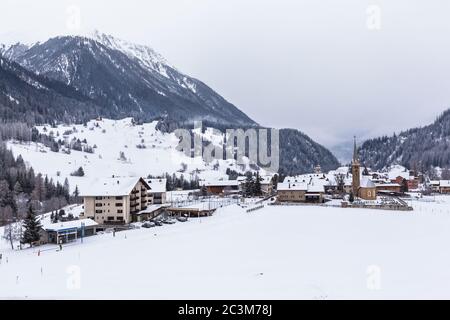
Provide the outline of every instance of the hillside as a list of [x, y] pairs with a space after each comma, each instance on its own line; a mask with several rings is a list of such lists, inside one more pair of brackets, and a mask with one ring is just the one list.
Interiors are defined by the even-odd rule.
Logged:
[[409, 168], [415, 168], [423, 170], [427, 170], [431, 167], [435, 167], [446, 168], [450, 167], [450, 110], [447, 110], [437, 118], [435, 122], [425, 127], [411, 129], [392, 136], [385, 136], [369, 140], [364, 142], [360, 149], [360, 154], [362, 162], [369, 167], [377, 169], [381, 169], [394, 164], [399, 164]]
[[15, 63], [0, 56], [0, 117], [2, 122], [12, 122], [17, 121], [26, 122], [30, 124], [41, 123], [51, 123], [60, 121], [69, 122], [73, 122], [79, 119], [84, 119], [96, 117], [100, 111], [96, 105], [88, 98], [77, 91], [73, 88], [57, 81], [52, 80], [36, 74], [27, 70]]
[[[248, 165], [244, 168], [237, 166], [234, 160], [219, 160], [219, 166], [214, 168], [215, 163], [206, 164], [201, 157], [193, 158], [187, 157], [184, 153], [177, 151], [178, 140], [174, 133], [165, 133], [156, 129], [157, 121], [140, 125], [134, 125], [131, 118], [119, 120], [104, 119], [88, 121], [85, 125], [60, 125], [54, 128], [50, 126], [41, 126], [35, 127], [39, 132], [72, 145], [72, 149], [62, 148], [55, 152], [41, 144], [32, 142], [20, 143], [16, 141], [9, 141], [8, 146], [13, 152], [15, 156], [21, 155], [24, 160], [37, 171], [56, 181], [63, 182], [67, 176], [72, 192], [77, 184], [81, 190], [95, 180], [115, 176], [136, 176], [161, 175], [167, 172], [171, 174], [175, 172], [179, 175], [183, 174], [186, 179], [193, 179], [197, 174], [198, 178], [221, 178], [228, 179], [226, 172], [227, 168], [243, 173], [252, 168]], [[210, 129], [203, 134], [211, 141], [223, 139], [223, 136], [215, 136]], [[70, 175], [81, 166], [86, 174], [83, 178]], [[75, 150], [73, 145], [78, 142], [82, 150], [90, 149], [88, 152]], [[181, 167], [185, 164], [186, 168]]]

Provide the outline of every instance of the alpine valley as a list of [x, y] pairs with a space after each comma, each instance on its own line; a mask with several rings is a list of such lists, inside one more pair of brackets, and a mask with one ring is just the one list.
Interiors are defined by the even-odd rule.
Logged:
[[[159, 54], [147, 46], [133, 44], [114, 37], [96, 32], [89, 36], [62, 36], [53, 38], [43, 43], [37, 43], [30, 45], [19, 43], [12, 45], [0, 45], [0, 112], [3, 123], [24, 123], [30, 128], [37, 125], [82, 124], [99, 117], [117, 120], [132, 117], [136, 123], [150, 123], [157, 120], [156, 128], [164, 132], [170, 132], [179, 127], [192, 127], [194, 121], [202, 120], [205, 126], [223, 130], [227, 128], [260, 128], [256, 122], [201, 81], [184, 74], [171, 65]], [[311, 171], [317, 164], [325, 170], [331, 170], [340, 164], [331, 152], [298, 130], [292, 129], [281, 129], [280, 134], [280, 171], [286, 174], [297, 174]], [[6, 138], [11, 138], [11, 134], [6, 134]]]

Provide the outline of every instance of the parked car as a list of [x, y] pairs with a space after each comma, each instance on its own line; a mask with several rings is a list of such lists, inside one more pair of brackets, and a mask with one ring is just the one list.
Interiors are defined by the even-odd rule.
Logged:
[[151, 222], [146, 222], [142, 224], [142, 227], [145, 228], [150, 228], [155, 227], [155, 223]]
[[175, 224], [175, 221], [172, 219], [166, 219], [161, 221], [163, 222], [161, 223], [168, 224]]
[[163, 226], [163, 223], [161, 221], [157, 220], [155, 220], [154, 223], [156, 226]]
[[180, 222], [187, 222], [188, 221], [187, 217], [177, 217], [177, 220]]

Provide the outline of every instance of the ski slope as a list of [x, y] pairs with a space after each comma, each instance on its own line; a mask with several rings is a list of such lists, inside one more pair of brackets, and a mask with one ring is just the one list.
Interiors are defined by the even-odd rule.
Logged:
[[38, 248], [12, 252], [4, 241], [0, 248], [4, 258], [0, 267], [0, 298], [101, 299], [349, 299], [450, 298], [450, 251], [447, 246], [450, 241], [450, 197], [438, 197], [412, 202], [416, 210], [412, 212], [399, 212], [357, 209], [348, 209], [314, 206], [270, 206], [248, 214], [237, 205], [219, 209], [214, 216], [158, 228], [133, 230], [115, 234], [107, 234], [86, 238], [83, 242], [64, 247], [60, 253], [51, 245], [40, 248], [41, 256], [37, 254]]
[[[67, 176], [72, 192], [77, 184], [81, 192], [95, 180], [114, 176], [146, 177], [150, 174], [156, 176], [168, 172], [169, 174], [176, 173], [180, 176], [183, 162], [187, 166], [184, 175], [185, 179], [192, 179], [196, 175], [201, 179], [229, 179], [225, 173], [227, 168], [241, 172], [251, 170], [247, 164], [244, 168], [237, 165], [235, 160], [219, 160], [217, 170], [213, 169], [216, 162], [206, 163], [201, 157], [191, 158], [176, 149], [179, 139], [172, 133], [164, 133], [156, 129], [157, 122], [147, 123], [140, 125], [133, 125], [131, 118], [119, 120], [103, 119], [99, 121], [95, 120], [88, 122], [87, 126], [79, 125], [72, 125], [68, 126], [60, 125], [55, 128], [48, 126], [37, 127], [39, 132], [48, 135], [52, 134], [56, 140], [71, 141], [75, 138], [81, 141], [86, 139], [88, 147], [94, 147], [94, 154], [72, 150], [69, 155], [61, 151], [53, 152], [48, 148], [40, 144], [32, 143], [19, 143], [15, 141], [9, 141], [8, 146], [15, 156], [21, 155], [28, 165], [32, 166], [34, 170], [62, 183]], [[220, 135], [214, 135], [211, 129], [207, 129], [203, 135], [205, 139], [217, 144], [224, 138]], [[85, 177], [73, 177], [69, 175], [80, 167], [84, 167]], [[122, 151], [127, 159], [119, 159]], [[137, 148], [142, 144], [146, 148]]]

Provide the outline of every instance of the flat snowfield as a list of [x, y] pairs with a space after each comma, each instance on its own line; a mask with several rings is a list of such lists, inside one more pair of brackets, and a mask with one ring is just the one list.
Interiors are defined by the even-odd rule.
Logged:
[[59, 253], [54, 246], [44, 246], [39, 257], [37, 248], [11, 252], [3, 241], [0, 248], [3, 258], [0, 267], [0, 298], [104, 299], [349, 299], [450, 298], [450, 198], [441, 197], [435, 202], [414, 202], [415, 212], [396, 212], [372, 210], [298, 206], [271, 206], [249, 213], [236, 206], [219, 209], [213, 217], [197, 219], [158, 228], [134, 230], [120, 233], [99, 235], [65, 247]]

